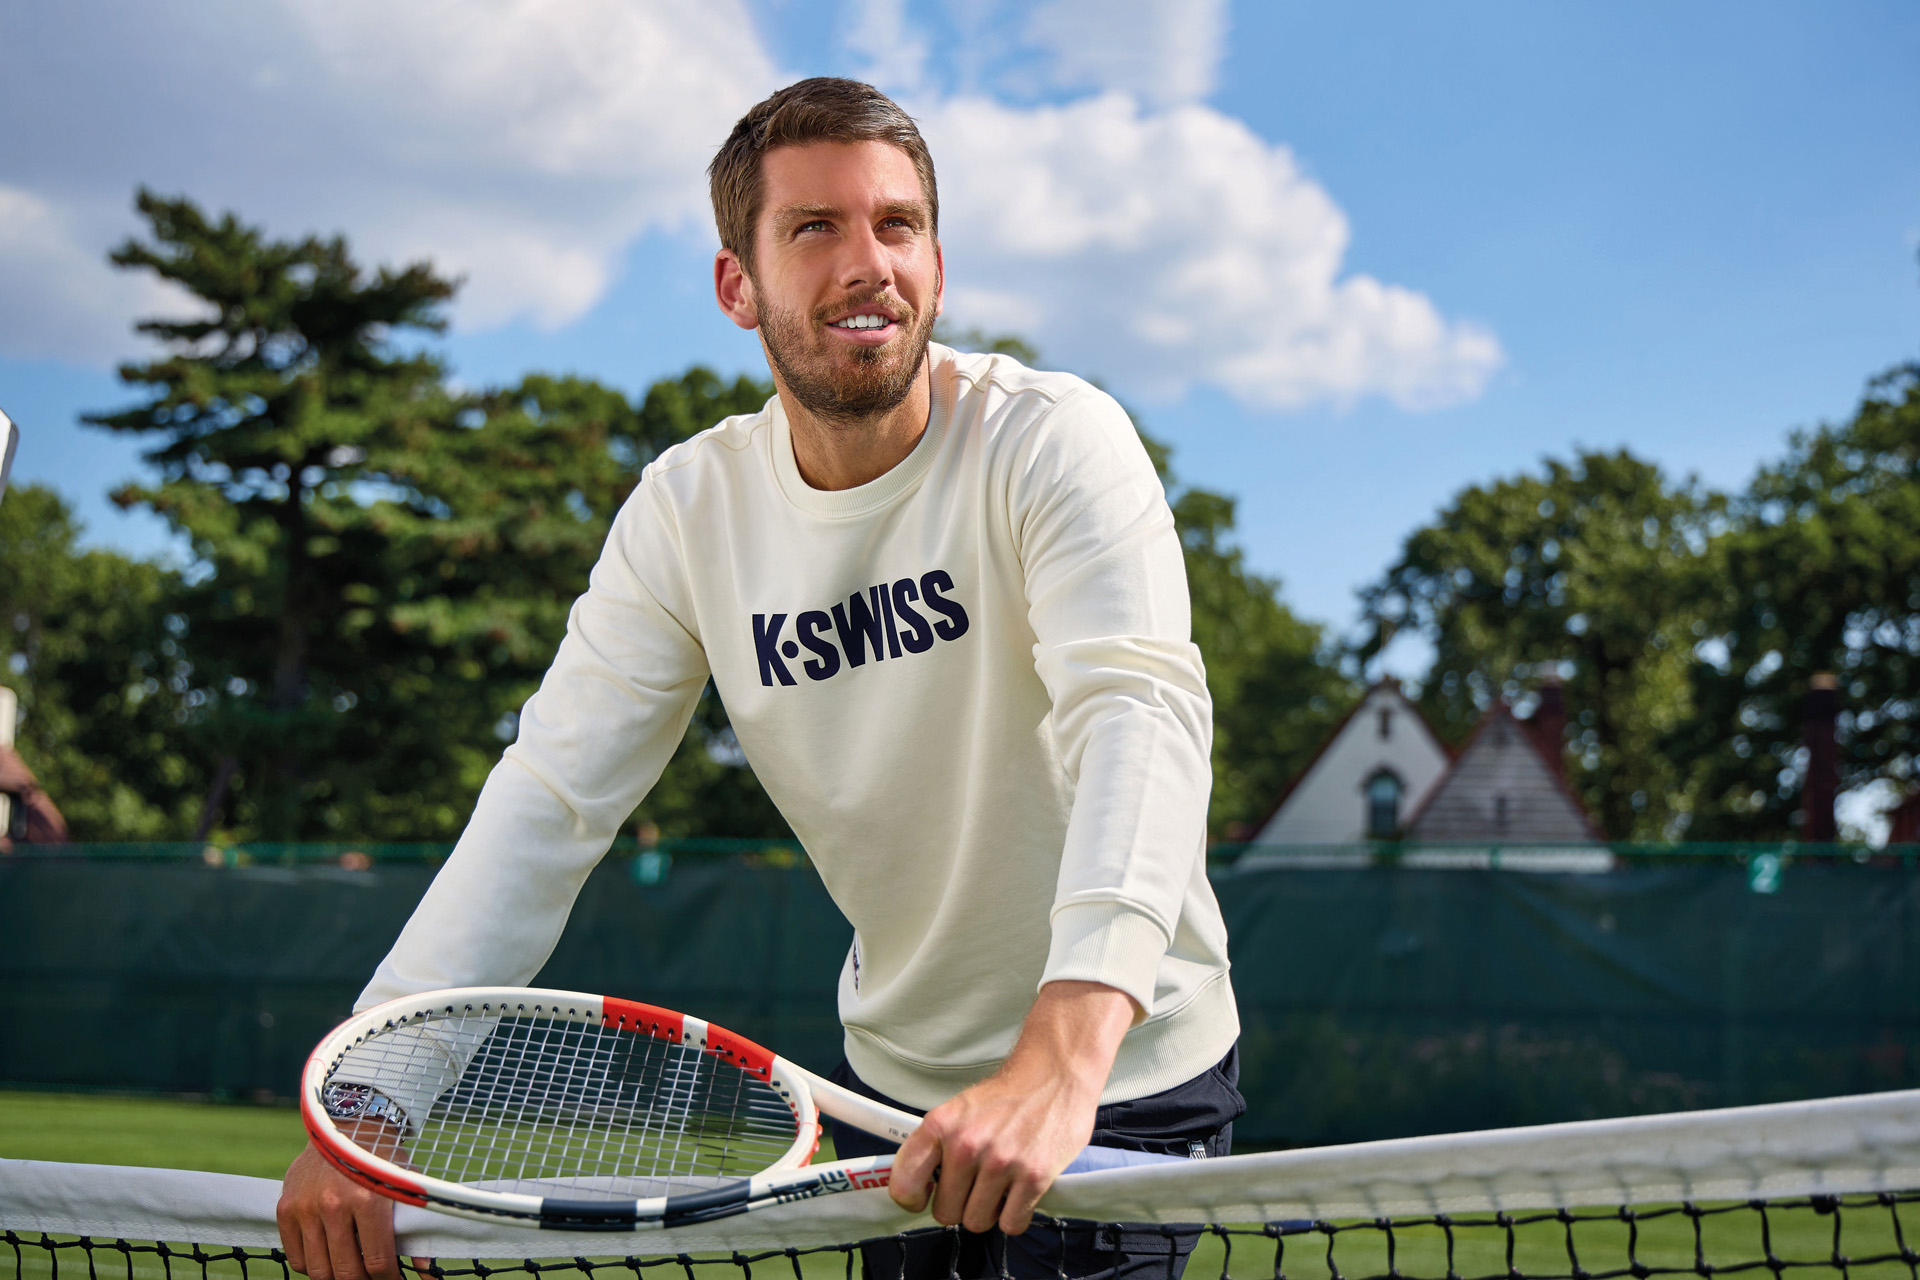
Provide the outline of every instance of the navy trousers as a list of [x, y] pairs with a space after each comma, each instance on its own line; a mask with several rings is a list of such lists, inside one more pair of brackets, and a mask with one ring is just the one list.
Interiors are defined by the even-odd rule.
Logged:
[[[1179, 1280], [1199, 1236], [1198, 1229], [1149, 1224], [1057, 1227], [1036, 1221], [1026, 1232], [1009, 1238], [997, 1229], [981, 1234], [955, 1230], [866, 1245], [862, 1251], [866, 1280], [984, 1280], [1005, 1275], [1024, 1280], [1113, 1276], [1137, 1280]], [[1238, 1086], [1237, 1045], [1222, 1061], [1199, 1076], [1163, 1092], [1098, 1107], [1092, 1139], [1093, 1145], [1195, 1158], [1229, 1155], [1233, 1121], [1246, 1111]], [[843, 1159], [890, 1153], [895, 1144], [828, 1118], [837, 1156]], [[861, 1095], [922, 1115], [864, 1084], [844, 1060], [830, 1078]]]

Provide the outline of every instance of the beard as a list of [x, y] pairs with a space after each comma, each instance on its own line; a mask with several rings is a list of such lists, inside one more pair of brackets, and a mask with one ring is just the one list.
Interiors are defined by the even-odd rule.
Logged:
[[[881, 294], [820, 308], [804, 318], [799, 312], [762, 304], [760, 332], [770, 362], [798, 403], [817, 418], [841, 425], [860, 425], [890, 412], [905, 400], [923, 364], [935, 317], [930, 312], [923, 317], [897, 298]], [[900, 339], [877, 347], [842, 347], [816, 332], [830, 317], [860, 306], [883, 303], [899, 314]]]

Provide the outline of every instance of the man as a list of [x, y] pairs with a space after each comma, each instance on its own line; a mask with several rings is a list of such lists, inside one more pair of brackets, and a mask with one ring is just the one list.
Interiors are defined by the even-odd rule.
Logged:
[[[912, 120], [869, 85], [819, 78], [782, 89], [741, 120], [709, 169], [720, 242], [714, 285], [722, 312], [761, 338], [778, 394], [760, 414], [728, 420], [656, 459], [621, 512], [560, 650], [456, 848], [359, 1003], [445, 986], [529, 981], [551, 951], [582, 881], [670, 757], [710, 674], [741, 744], [857, 931], [839, 990], [849, 1085], [928, 1114], [899, 1152], [890, 1189], [899, 1203], [994, 1238], [1017, 1270], [1055, 1275], [1059, 1243], [1024, 1234], [1040, 1194], [1087, 1141], [1183, 1155], [1223, 1154], [1242, 1105], [1234, 1085], [1237, 1018], [1226, 972], [1224, 928], [1203, 871], [1211, 708], [1190, 625], [1181, 551], [1164, 495], [1131, 424], [1113, 400], [1078, 379], [928, 345], [944, 286], [934, 168]], [[321, 1280], [392, 1275], [390, 1214], [307, 1152], [290, 1168], [280, 1221], [292, 1264]], [[1124, 1263], [1128, 1240], [1074, 1244], [1073, 1275]], [[1166, 1244], [1156, 1231], [1144, 1266], [1167, 1267]], [[869, 1149], [840, 1127], [840, 1155]], [[946, 1274], [946, 1257], [906, 1261]]]

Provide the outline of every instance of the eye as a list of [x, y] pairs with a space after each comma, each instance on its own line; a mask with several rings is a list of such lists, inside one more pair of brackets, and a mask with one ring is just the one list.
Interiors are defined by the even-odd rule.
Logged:
[[825, 230], [829, 227], [827, 221], [823, 219], [815, 219], [798, 225], [795, 229], [795, 234], [803, 233], [816, 230]]

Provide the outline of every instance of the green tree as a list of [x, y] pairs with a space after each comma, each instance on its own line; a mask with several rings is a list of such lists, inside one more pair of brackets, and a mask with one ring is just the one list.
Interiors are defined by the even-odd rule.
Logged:
[[1907, 786], [1920, 770], [1920, 364], [1904, 364], [1875, 379], [1850, 422], [1792, 436], [1785, 458], [1762, 469], [1738, 502], [1721, 578], [1724, 631], [1717, 635], [1700, 678], [1704, 736], [1693, 746], [1707, 769], [1696, 835], [1727, 839], [1778, 838], [1796, 833], [1803, 781], [1801, 705], [1815, 672], [1833, 672], [1840, 679], [1842, 788], [1884, 777]]
[[474, 799], [562, 636], [571, 601], [583, 591], [615, 510], [634, 484], [639, 460], [646, 455], [637, 414], [618, 392], [586, 380], [534, 376], [511, 388], [464, 397], [448, 425], [428, 418], [410, 423], [365, 460], [380, 486], [347, 496], [354, 506], [339, 522], [355, 531], [340, 544], [355, 570], [342, 598], [338, 722], [331, 755], [316, 768], [312, 799], [330, 831], [388, 838], [450, 837], [464, 826]]
[[[585, 379], [530, 376], [514, 387], [469, 394], [449, 390], [440, 361], [401, 339], [438, 332], [454, 286], [425, 264], [366, 272], [341, 238], [277, 241], [230, 215], [212, 220], [191, 203], [141, 192], [137, 205], [152, 227], [151, 243], [129, 242], [113, 255], [118, 265], [152, 272], [207, 304], [203, 318], [140, 324], [169, 348], [161, 358], [122, 369], [122, 378], [151, 392], [141, 405], [90, 419], [110, 429], [157, 437], [158, 484], [126, 486], [117, 499], [157, 510], [188, 537], [196, 561], [177, 595], [182, 638], [206, 700], [190, 736], [215, 778], [208, 800], [227, 834], [252, 838], [446, 839], [462, 828], [479, 788], [552, 654], [618, 507], [656, 453], [730, 413], [758, 410], [770, 389], [745, 377], [728, 383], [703, 368], [655, 384], [637, 407], [616, 390]], [[723, 709], [710, 694], [651, 806], [681, 834], [711, 834], [714, 824], [768, 826], [771, 809], [736, 759]]]
[[1362, 596], [1371, 632], [1359, 655], [1371, 658], [1400, 630], [1417, 630], [1435, 647], [1435, 662], [1423, 685], [1420, 703], [1445, 738], [1459, 742], [1496, 697], [1524, 700], [1529, 676], [1550, 669], [1565, 674], [1570, 721], [1565, 761], [1570, 779], [1603, 830], [1616, 839], [1670, 839], [1687, 830], [1706, 779], [1694, 747], [1701, 725], [1694, 687], [1701, 661], [1696, 652], [1717, 628], [1720, 604], [1713, 593], [1727, 518], [1725, 501], [1691, 482], [1672, 484], [1659, 468], [1624, 451], [1546, 461], [1543, 472], [1466, 488], [1429, 524], [1409, 536], [1397, 561]]
[[1209, 813], [1209, 832], [1218, 839], [1248, 839], [1294, 775], [1304, 769], [1336, 723], [1356, 701], [1361, 691], [1343, 669], [1322, 628], [1297, 617], [1281, 600], [1279, 581], [1249, 571], [1242, 550], [1229, 541], [1235, 518], [1235, 500], [1203, 489], [1189, 488], [1177, 494], [1172, 505], [1182, 542], [1191, 598], [1194, 640], [1203, 653], [1214, 711], [1213, 790]]
[[[336, 771], [366, 739], [352, 730], [375, 717], [345, 717], [370, 695], [363, 658], [371, 622], [362, 612], [386, 587], [381, 505], [363, 496], [391, 482], [381, 463], [411, 457], [423, 435], [458, 431], [457, 404], [443, 392], [441, 365], [425, 354], [397, 349], [395, 332], [440, 330], [439, 308], [455, 287], [424, 264], [366, 275], [341, 240], [274, 241], [230, 215], [212, 221], [188, 200], [168, 200], [142, 190], [136, 204], [153, 231], [150, 244], [131, 239], [111, 255], [118, 266], [152, 272], [204, 304], [194, 319], [146, 319], [137, 326], [168, 348], [159, 359], [121, 367], [122, 380], [151, 392], [140, 405], [88, 420], [116, 431], [159, 438], [145, 458], [159, 470], [159, 483], [123, 487], [115, 500], [156, 510], [189, 539], [195, 563], [180, 605], [197, 674], [218, 692], [198, 735], [236, 797], [232, 826], [271, 838], [345, 834], [353, 829], [337, 806]], [[446, 750], [426, 745], [427, 758], [409, 763], [395, 743], [362, 766], [400, 765], [403, 778], [441, 765]]]
[[184, 621], [170, 609], [180, 581], [170, 570], [105, 551], [78, 549], [80, 530], [69, 507], [50, 489], [30, 484], [10, 488], [0, 507], [0, 680], [20, 696], [19, 749], [66, 817], [73, 837], [82, 840], [147, 840], [173, 837], [190, 821], [205, 773], [182, 742], [207, 698], [179, 646]]

